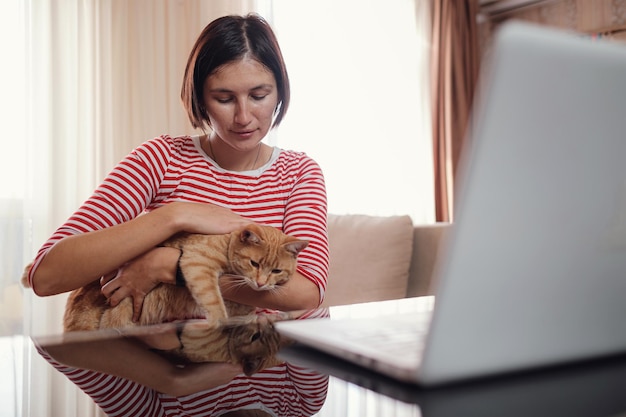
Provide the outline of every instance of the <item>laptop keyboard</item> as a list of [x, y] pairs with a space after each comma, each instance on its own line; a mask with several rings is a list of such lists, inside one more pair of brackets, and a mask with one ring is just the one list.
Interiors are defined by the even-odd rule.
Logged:
[[406, 352], [418, 352], [422, 350], [428, 326], [428, 320], [417, 320], [415, 314], [411, 314], [406, 316], [370, 319], [356, 322], [351, 320], [350, 326], [346, 326], [342, 329], [342, 333], [345, 338], [353, 343], [359, 344], [370, 349], [383, 352], [387, 355], [399, 356], [408, 354]]

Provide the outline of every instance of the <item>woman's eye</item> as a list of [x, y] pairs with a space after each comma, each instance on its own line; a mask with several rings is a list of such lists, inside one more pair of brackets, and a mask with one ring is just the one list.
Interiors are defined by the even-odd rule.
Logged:
[[232, 101], [232, 97], [216, 97], [215, 100], [219, 103], [224, 104], [228, 103]]
[[253, 260], [250, 260], [251, 265], [255, 268], [259, 268], [260, 264], [259, 266], [259, 263]]
[[258, 101], [260, 101], [264, 99], [267, 95], [257, 96], [259, 95], [254, 95], [252, 96], [253, 100]]

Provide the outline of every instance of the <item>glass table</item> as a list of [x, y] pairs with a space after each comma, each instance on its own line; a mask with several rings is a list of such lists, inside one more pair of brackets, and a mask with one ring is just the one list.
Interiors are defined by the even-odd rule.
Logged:
[[[282, 349], [278, 356], [292, 364], [311, 369], [329, 376], [329, 386], [324, 405], [315, 416], [389, 416], [402, 417], [425, 416], [569, 416], [611, 416], [626, 415], [626, 355], [540, 370], [464, 383], [433, 389], [425, 389], [398, 382], [326, 354], [295, 344]], [[3, 359], [0, 368], [0, 417], [53, 416], [55, 407], [44, 407], [39, 404], [47, 396], [53, 405], [57, 401], [73, 401], [72, 397], [55, 398], [53, 392], [59, 392], [59, 384], [73, 385], [38, 356], [31, 338], [20, 334], [6, 334], [0, 338], [0, 354]], [[380, 311], [352, 306], [330, 307], [330, 317], [340, 317], [380, 313]], [[48, 335], [37, 339], [41, 343], [78, 343], [77, 340], [60, 335]], [[68, 407], [63, 415], [83, 415], [101, 416], [95, 406], [87, 414], [78, 407]], [[391, 302], [384, 305], [385, 312], [406, 308], [406, 302]], [[107, 337], [135, 337], [129, 333], [121, 336], [116, 332], [101, 333]], [[434, 301], [428, 297], [419, 301], [425, 309]], [[41, 375], [54, 375], [52, 384], [45, 380], [37, 380]]]

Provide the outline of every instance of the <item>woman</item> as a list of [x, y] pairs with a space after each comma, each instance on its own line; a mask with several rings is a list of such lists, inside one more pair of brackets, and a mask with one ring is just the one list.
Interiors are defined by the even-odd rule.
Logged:
[[[185, 72], [181, 97], [193, 126], [211, 133], [193, 137], [158, 137], [141, 145], [120, 162], [84, 204], [41, 248], [29, 273], [30, 284], [37, 294], [43, 296], [70, 291], [102, 277], [102, 290], [113, 306], [129, 295], [133, 297], [136, 319], [140, 311], [143, 297], [160, 282], [174, 283], [178, 250], [157, 245], [178, 232], [213, 234], [229, 233], [250, 222], [267, 224], [310, 242], [298, 258], [298, 271], [280, 292], [259, 292], [249, 288], [229, 284], [228, 276], [220, 282], [224, 298], [266, 309], [291, 310], [316, 308], [323, 299], [328, 270], [328, 243], [326, 231], [326, 196], [323, 175], [317, 163], [302, 153], [272, 148], [261, 141], [283, 118], [289, 105], [289, 80], [277, 41], [269, 25], [257, 15], [222, 17], [212, 22], [203, 30], [191, 52]], [[69, 355], [52, 349], [40, 350], [49, 361], [89, 394], [110, 415], [158, 415], [175, 410], [190, 415], [212, 415], [228, 409], [249, 406], [254, 397], [290, 396], [288, 401], [274, 401], [268, 410], [277, 415], [313, 414], [322, 404], [327, 380], [322, 377], [286, 364], [246, 378], [237, 366], [226, 364], [204, 364], [178, 368], [139, 344], [124, 339], [107, 342], [108, 357], [95, 358], [87, 349]], [[174, 332], [150, 345], [160, 349], [174, 348], [180, 344]], [[125, 395], [124, 406], [110, 400]]]

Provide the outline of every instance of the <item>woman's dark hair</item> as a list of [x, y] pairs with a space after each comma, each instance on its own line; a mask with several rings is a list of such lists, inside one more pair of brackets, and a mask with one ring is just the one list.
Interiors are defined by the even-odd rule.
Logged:
[[272, 72], [277, 84], [278, 95], [277, 114], [272, 127], [278, 126], [287, 111], [290, 95], [290, 86], [285, 64], [276, 37], [268, 23], [261, 16], [254, 14], [243, 16], [225, 16], [212, 21], [201, 33], [192, 49], [186, 67], [181, 92], [181, 98], [191, 123], [193, 127], [204, 130], [206, 126], [210, 127], [209, 117], [205, 107], [203, 91], [205, 80], [222, 65], [241, 59], [247, 54], [259, 62]]

